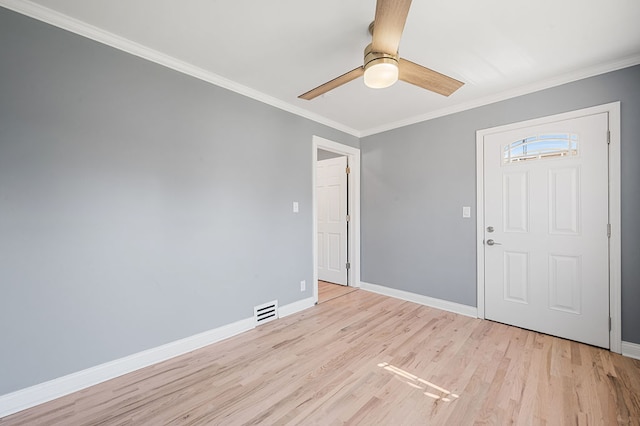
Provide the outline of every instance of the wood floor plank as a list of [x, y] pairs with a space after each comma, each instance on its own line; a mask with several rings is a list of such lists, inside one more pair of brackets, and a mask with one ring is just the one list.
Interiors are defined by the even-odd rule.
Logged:
[[358, 290], [358, 289], [354, 287], [336, 284], [318, 280], [318, 303], [322, 303], [330, 300]]
[[340, 295], [303, 312], [265, 324], [246, 333], [1, 419], [0, 425], [123, 425], [138, 424], [203, 425], [210, 424], [329, 425], [358, 424], [407, 425], [501, 425], [505, 424], [528, 425], [604, 425], [613, 424], [640, 425], [640, 362], [604, 350], [497, 323], [470, 318], [359, 290]]

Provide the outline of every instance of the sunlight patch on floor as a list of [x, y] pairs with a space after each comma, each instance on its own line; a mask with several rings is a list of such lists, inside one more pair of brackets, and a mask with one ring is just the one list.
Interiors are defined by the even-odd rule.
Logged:
[[[436, 400], [440, 400], [446, 402], [451, 402], [459, 398], [459, 395], [451, 392], [437, 385], [412, 374], [402, 369], [384, 362], [377, 365], [380, 367], [394, 374], [398, 377], [404, 379], [406, 384], [416, 389], [422, 390], [425, 395]], [[444, 395], [439, 395], [432, 392], [429, 390], [434, 390], [439, 392]]]

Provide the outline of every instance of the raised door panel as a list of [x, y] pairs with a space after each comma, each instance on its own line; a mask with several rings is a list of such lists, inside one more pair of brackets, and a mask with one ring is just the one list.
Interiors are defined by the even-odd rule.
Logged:
[[556, 310], [576, 314], [582, 313], [581, 304], [581, 295], [583, 282], [581, 278], [582, 265], [581, 256], [549, 255], [549, 308]]
[[503, 176], [503, 228], [504, 232], [513, 232], [526, 233], [529, 229], [529, 196], [528, 173], [526, 172], [505, 173]]
[[528, 253], [520, 252], [514, 252], [504, 251], [504, 301], [527, 304], [529, 299], [529, 257]]
[[557, 168], [549, 170], [548, 177], [549, 186], [548, 190], [549, 204], [549, 233], [553, 235], [578, 235], [580, 231], [580, 168], [577, 166], [564, 168]]

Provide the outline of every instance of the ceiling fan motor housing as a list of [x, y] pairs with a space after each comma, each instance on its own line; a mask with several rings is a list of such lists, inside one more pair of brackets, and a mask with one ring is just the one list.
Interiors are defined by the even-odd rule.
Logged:
[[393, 64], [397, 66], [399, 57], [397, 53], [394, 55], [386, 53], [378, 52], [374, 52], [372, 49], [372, 44], [370, 44], [365, 48], [364, 55], [364, 65], [365, 71], [368, 66], [381, 63], [389, 63]]

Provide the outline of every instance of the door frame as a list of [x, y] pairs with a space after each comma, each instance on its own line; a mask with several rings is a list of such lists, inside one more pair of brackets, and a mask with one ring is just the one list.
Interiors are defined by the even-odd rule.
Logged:
[[360, 288], [360, 149], [336, 142], [314, 135], [312, 139], [312, 242], [313, 264], [313, 295], [316, 305], [318, 301], [318, 294], [317, 227], [317, 201], [316, 184], [317, 150], [321, 149], [346, 156], [350, 172], [347, 178], [348, 186], [348, 194], [347, 201], [350, 218], [347, 235], [348, 241], [348, 260], [351, 264], [351, 268], [347, 270], [348, 285], [356, 288]]
[[491, 134], [572, 119], [605, 112], [608, 113], [610, 138], [608, 163], [609, 183], [609, 219], [611, 226], [611, 236], [609, 240], [609, 290], [611, 326], [609, 336], [611, 352], [621, 353], [621, 222], [620, 191], [621, 183], [620, 160], [620, 102], [614, 102], [588, 108], [480, 130], [476, 132], [476, 214], [477, 280], [477, 304], [478, 318], [485, 319], [485, 289], [484, 222], [484, 137]]

